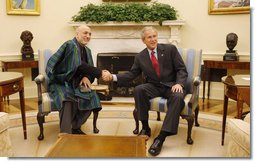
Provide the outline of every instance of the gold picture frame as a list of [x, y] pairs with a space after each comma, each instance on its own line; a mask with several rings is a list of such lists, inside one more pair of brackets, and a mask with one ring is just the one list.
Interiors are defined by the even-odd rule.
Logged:
[[7, 12], [8, 15], [29, 15], [36, 16], [40, 15], [40, 0], [6, 0], [6, 4]]
[[250, 0], [208, 0], [208, 14], [214, 14], [218, 15], [223, 14], [245, 14], [250, 13]]

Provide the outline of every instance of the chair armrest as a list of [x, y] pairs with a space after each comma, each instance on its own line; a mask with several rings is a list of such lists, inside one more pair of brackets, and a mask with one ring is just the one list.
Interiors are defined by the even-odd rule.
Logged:
[[201, 82], [201, 80], [200, 76], [196, 76], [193, 80], [193, 86], [199, 86]]
[[45, 79], [45, 77], [41, 74], [40, 74], [34, 79], [37, 85], [38, 99], [38, 105], [41, 105], [42, 101], [42, 84]]
[[196, 76], [193, 80], [192, 87], [193, 88], [192, 95], [188, 104], [189, 107], [193, 109], [191, 110], [195, 110], [196, 106], [197, 107], [199, 100], [198, 101], [199, 95], [199, 86], [201, 82], [201, 80], [200, 76]]
[[41, 74], [40, 74], [34, 79], [37, 85], [40, 84], [42, 84], [43, 80], [44, 82], [45, 77]]

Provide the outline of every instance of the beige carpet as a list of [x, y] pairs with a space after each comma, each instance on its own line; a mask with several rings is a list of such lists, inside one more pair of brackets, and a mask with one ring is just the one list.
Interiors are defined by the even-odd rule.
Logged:
[[[181, 121], [181, 123], [179, 126], [178, 134], [167, 138], [163, 146], [161, 154], [156, 157], [225, 157], [228, 141], [228, 135], [226, 134], [225, 146], [221, 146], [221, 132], [216, 124], [221, 125], [220, 117], [204, 114], [200, 114], [199, 119], [200, 127], [193, 127], [192, 136], [194, 141], [193, 145], [188, 145], [186, 142], [187, 127], [186, 122]], [[27, 118], [28, 126], [27, 124], [28, 139], [24, 141], [22, 134], [22, 127], [13, 125], [15, 117], [10, 117], [11, 119], [12, 126], [9, 130], [11, 138], [14, 153], [14, 157], [43, 157], [54, 143], [57, 139], [57, 136], [59, 132], [58, 120], [52, 120], [46, 123], [44, 128], [45, 139], [42, 141], [38, 141], [37, 137], [39, 133], [39, 129], [38, 125], [34, 123], [35, 121], [35, 113], [33, 114], [28, 114]], [[117, 110], [114, 112], [110, 109], [106, 109], [109, 110], [100, 114], [100, 118], [98, 120], [98, 127], [100, 131], [98, 135], [111, 135], [115, 136], [122, 135], [127, 135], [134, 136], [132, 132], [134, 128], [134, 120], [130, 117], [132, 112], [128, 109], [126, 112], [122, 110]], [[147, 145], [147, 149], [149, 148], [153, 140], [158, 134], [160, 130], [162, 121], [150, 120], [150, 124], [152, 131], [152, 137], [148, 140]], [[90, 119], [83, 125], [82, 129], [88, 134], [92, 134], [92, 120]], [[50, 116], [47, 118], [53, 119], [58, 118], [56, 113], [55, 118]], [[147, 157], [150, 157], [149, 153]]]

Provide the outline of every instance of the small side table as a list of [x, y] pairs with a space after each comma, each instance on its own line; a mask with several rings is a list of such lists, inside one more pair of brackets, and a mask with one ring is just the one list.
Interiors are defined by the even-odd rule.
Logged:
[[205, 94], [205, 85], [207, 74], [209, 74], [208, 77], [208, 88], [207, 97], [209, 100], [210, 92], [210, 87], [211, 75], [210, 70], [213, 69], [236, 69], [249, 70], [250, 68], [250, 62], [244, 61], [231, 61], [213, 60], [204, 60], [204, 64], [203, 77], [204, 78], [203, 85], [203, 102], [204, 104]]
[[243, 110], [243, 103], [245, 103], [249, 105], [250, 107], [250, 75], [235, 75], [233, 76], [228, 76], [222, 77], [222, 81], [224, 84], [224, 100], [223, 111], [222, 130], [222, 140], [221, 145], [224, 145], [224, 141], [225, 133], [226, 122], [228, 106], [228, 102], [229, 98], [234, 100], [238, 102], [236, 104], [237, 110], [237, 118], [240, 119], [241, 119], [242, 114]]
[[8, 69], [24, 68], [31, 68], [31, 72], [32, 76], [31, 75], [32, 81], [38, 74], [38, 60], [25, 60], [19, 59], [15, 60], [1, 59], [0, 62], [2, 63], [3, 67], [2, 66], [2, 71], [5, 71], [3, 72], [10, 70]]
[[22, 73], [14, 72], [0, 72], [0, 112], [5, 110], [4, 109], [3, 103], [4, 104], [3, 98], [6, 96], [12, 95], [13, 94], [19, 92], [20, 102], [21, 111], [22, 121], [23, 127], [24, 139], [27, 139], [26, 120], [25, 113], [25, 109], [24, 90], [24, 84], [23, 75]]
[[91, 85], [91, 89], [96, 91], [98, 92], [102, 92], [105, 94], [103, 95], [107, 95], [105, 96], [109, 95], [109, 86], [107, 85]]

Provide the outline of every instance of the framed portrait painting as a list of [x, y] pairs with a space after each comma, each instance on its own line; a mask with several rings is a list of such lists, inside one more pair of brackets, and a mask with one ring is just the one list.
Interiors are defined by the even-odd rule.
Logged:
[[40, 0], [6, 0], [6, 4], [7, 12], [8, 15], [36, 15], [40, 15]]
[[209, 0], [208, 3], [208, 13], [211, 14], [241, 14], [250, 13], [250, 0]]

